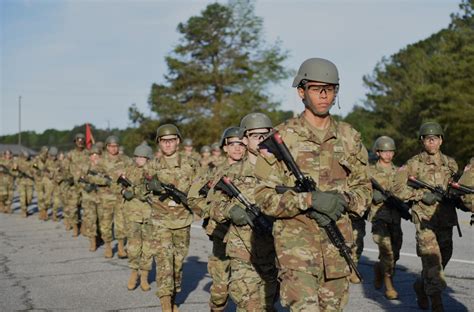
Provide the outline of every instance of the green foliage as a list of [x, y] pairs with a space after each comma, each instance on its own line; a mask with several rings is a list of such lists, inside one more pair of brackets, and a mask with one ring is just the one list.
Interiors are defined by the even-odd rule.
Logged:
[[140, 127], [136, 131], [136, 137], [152, 139], [157, 125], [164, 123], [176, 123], [185, 137], [193, 138], [196, 145], [209, 144], [218, 139], [225, 127], [238, 124], [244, 115], [251, 112], [262, 112], [269, 113], [274, 122], [281, 121], [283, 117], [289, 113], [276, 110], [278, 103], [272, 101], [266, 89], [269, 85], [288, 77], [289, 72], [280, 64], [288, 57], [288, 52], [280, 50], [279, 41], [272, 45], [267, 45], [262, 38], [262, 19], [254, 15], [254, 4], [244, 0], [225, 5], [214, 3], [209, 5], [197, 16], [190, 17], [185, 23], [181, 23], [176, 27], [181, 36], [180, 42], [166, 58], [168, 72], [165, 76], [166, 84], [153, 84], [149, 98], [149, 106], [154, 116], [146, 117], [133, 106], [129, 110], [129, 118]]
[[469, 135], [474, 129], [474, 57], [474, 22], [472, 1], [464, 0], [460, 5], [461, 13], [451, 15], [452, 21], [448, 28], [444, 29], [424, 40], [408, 46], [390, 57], [379, 62], [371, 76], [364, 76], [364, 82], [368, 89], [367, 98], [365, 104], [367, 109], [357, 107], [346, 118], [361, 130], [366, 143], [373, 142], [379, 135], [388, 135], [395, 139], [398, 147], [397, 162], [404, 162], [421, 148], [417, 137], [418, 129], [423, 122], [432, 120], [437, 121], [444, 127], [446, 136], [442, 147], [446, 154], [454, 157], [461, 164], [465, 164], [474, 154], [474, 137]]

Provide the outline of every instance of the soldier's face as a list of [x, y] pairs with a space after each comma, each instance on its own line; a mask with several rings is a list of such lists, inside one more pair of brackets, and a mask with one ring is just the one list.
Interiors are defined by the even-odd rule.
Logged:
[[379, 158], [379, 162], [380, 161], [384, 163], [391, 163], [395, 153], [393, 152], [395, 151], [377, 151], [376, 153]]
[[201, 152], [201, 157], [205, 159], [209, 158], [211, 154], [210, 152], [203, 152], [202, 154]]
[[167, 156], [171, 156], [175, 153], [176, 153], [178, 146], [180, 142], [179, 138], [175, 135], [167, 135], [159, 138], [159, 144], [158, 142], [161, 151], [163, 155]]
[[337, 89], [335, 85], [318, 82], [313, 82], [311, 81], [306, 84], [304, 88], [298, 88], [298, 94], [303, 101], [310, 107], [310, 111], [317, 115], [323, 116], [327, 114], [332, 106], [335, 98]]
[[443, 141], [441, 137], [440, 136], [432, 135], [427, 135], [429, 136], [424, 136], [422, 139], [422, 143], [426, 152], [429, 154], [433, 155], [437, 153], [439, 151]]
[[253, 129], [246, 132], [246, 136], [249, 150], [256, 151], [258, 151], [258, 144], [262, 142], [268, 135], [270, 132], [270, 130], [266, 128], [260, 128], [258, 129]]
[[76, 147], [80, 148], [84, 148], [85, 144], [84, 139], [80, 138], [79, 138], [75, 140]]
[[230, 161], [239, 161], [244, 157], [246, 149], [246, 146], [242, 140], [236, 137], [232, 138], [228, 138], [226, 141], [226, 145], [224, 147], [224, 151], [226, 152], [227, 156]]
[[143, 167], [146, 163], [148, 159], [146, 157], [136, 156], [134, 159], [135, 162], [138, 167]]
[[221, 156], [221, 150], [219, 149], [214, 149], [211, 151], [212, 155], [213, 156], [217, 157]]
[[193, 146], [184, 146], [184, 151], [188, 153], [191, 153], [193, 150]]
[[90, 155], [89, 158], [92, 164], [97, 164], [100, 158], [100, 155], [96, 153], [94, 153]]
[[112, 144], [107, 144], [107, 147], [106, 147], [109, 154], [114, 155], [118, 155], [119, 151], [119, 145], [115, 143], [110, 143]]

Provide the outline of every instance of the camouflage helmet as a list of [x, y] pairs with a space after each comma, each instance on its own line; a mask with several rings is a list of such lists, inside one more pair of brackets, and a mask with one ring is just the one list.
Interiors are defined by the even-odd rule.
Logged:
[[216, 143], [212, 143], [211, 146], [211, 150], [217, 151], [216, 150], [220, 151], [220, 147], [219, 143], [215, 142]]
[[333, 63], [328, 60], [320, 58], [311, 58], [304, 61], [301, 65], [296, 76], [295, 77], [293, 82], [292, 87], [299, 87], [303, 81], [315, 81], [332, 84], [339, 85], [339, 77], [337, 68], [334, 63]]
[[51, 156], [56, 156], [58, 155], [58, 151], [57, 147], [53, 146], [51, 146], [48, 151], [48, 154]]
[[46, 154], [48, 151], [48, 147], [46, 146], [42, 146], [40, 150], [40, 154]]
[[96, 144], [94, 144], [89, 151], [89, 153], [90, 155], [95, 154], [101, 155], [102, 153], [102, 148]]
[[242, 118], [239, 126], [247, 131], [248, 130], [260, 128], [269, 128], [269, 129], [273, 128], [273, 126], [272, 122], [269, 117], [265, 114], [256, 112], [258, 113], [252, 113], [248, 114]]
[[106, 146], [110, 144], [119, 144], [119, 139], [118, 137], [114, 135], [111, 135], [106, 138], [105, 143]]
[[424, 136], [430, 135], [434, 135], [443, 137], [444, 136], [444, 132], [439, 123], [435, 122], [424, 122], [420, 127], [419, 131], [419, 135], [420, 139]]
[[76, 135], [75, 133], [74, 141], [77, 141], [79, 139], [85, 140], [85, 135], [82, 133], [77, 133]]
[[183, 140], [183, 145], [186, 146], [193, 146], [193, 140], [189, 138], [187, 138]]
[[234, 137], [238, 137], [239, 139], [243, 139], [244, 129], [240, 127], [229, 127], [225, 129], [222, 135], [220, 142], [220, 146], [221, 148], [225, 145], [226, 141], [226, 139]]
[[144, 144], [142, 143], [135, 148], [134, 153], [133, 155], [136, 157], [144, 157], [149, 159], [153, 158], [153, 151], [151, 147], [147, 144]]
[[182, 139], [181, 133], [180, 132], [177, 126], [173, 124], [165, 124], [158, 127], [156, 136], [155, 141], [158, 141], [159, 138], [163, 136], [172, 135], [177, 135], [180, 140]]
[[395, 141], [391, 138], [387, 136], [381, 136], [377, 138], [374, 143], [373, 150], [374, 152], [381, 151], [395, 151], [396, 149]]
[[103, 150], [104, 148], [104, 142], [100, 141], [98, 141], [94, 144], [100, 149]]
[[29, 158], [30, 156], [29, 152], [25, 149], [23, 149], [22, 148], [21, 153], [20, 155], [26, 158]]
[[210, 153], [211, 151], [211, 147], [207, 145], [205, 145], [201, 147], [200, 152], [201, 154], [206, 153]]

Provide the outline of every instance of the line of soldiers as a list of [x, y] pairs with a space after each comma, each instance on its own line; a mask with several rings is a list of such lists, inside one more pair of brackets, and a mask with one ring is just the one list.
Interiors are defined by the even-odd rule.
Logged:
[[[379, 248], [379, 261], [374, 266], [374, 287], [380, 290], [385, 284], [385, 295], [390, 301], [399, 297], [392, 280], [402, 244], [401, 217], [415, 223], [418, 256], [422, 259], [422, 271], [414, 286], [419, 308], [443, 311], [441, 295], [446, 286], [444, 270], [452, 254], [452, 229], [457, 224], [456, 207], [473, 211], [473, 158], [456, 183], [457, 163], [439, 151], [445, 136], [439, 123], [429, 122], [420, 126], [419, 139], [423, 150], [398, 169], [392, 162], [396, 148], [394, 140], [386, 136], [378, 137], [373, 148], [378, 158], [376, 164], [368, 165], [368, 153], [358, 132], [349, 124], [334, 119], [329, 112], [339, 92], [339, 72], [332, 62], [319, 58], [311, 58], [302, 63], [293, 83], [305, 107], [303, 113], [275, 127], [264, 113], [252, 113], [243, 117], [239, 125], [226, 128], [219, 143], [203, 147], [199, 156], [193, 150], [191, 140], [183, 139], [177, 125], [161, 124], [156, 133], [157, 155], [145, 142], [135, 148], [132, 160], [120, 154], [118, 138], [112, 135], [105, 141], [105, 151], [95, 144], [86, 155], [83, 134], [75, 136], [76, 149], [67, 154], [57, 167], [51, 165], [58, 150], [41, 151], [30, 166], [22, 164], [23, 156], [9, 168], [10, 154], [2, 161], [1, 208], [6, 211], [11, 205], [12, 171], [18, 179], [22, 207], [31, 202], [33, 182], [37, 191], [40, 219], [47, 220], [47, 209], [51, 202], [49, 187], [35, 182], [48, 178], [60, 191], [65, 225], [72, 228], [75, 237], [81, 231], [90, 241], [90, 251], [96, 251], [99, 238], [104, 242], [105, 258], [112, 257], [111, 241], [117, 239], [119, 258], [128, 257], [131, 272], [127, 284], [128, 289], [150, 290], [148, 276], [155, 258], [157, 292], [163, 311], [178, 311], [176, 296], [181, 290], [183, 262], [189, 252], [191, 222], [202, 219], [204, 229], [213, 245], [207, 269], [212, 279], [209, 304], [211, 311], [224, 311], [230, 297], [240, 311], [273, 311], [276, 300], [292, 311], [341, 311], [347, 303], [350, 283], [361, 283], [356, 266], [362, 252], [366, 218], [371, 222], [373, 239]], [[82, 225], [79, 229], [79, 206], [83, 209]], [[59, 205], [53, 204], [53, 220]], [[29, 187], [22, 192], [21, 182]], [[178, 150], [182, 142], [185, 150]]]

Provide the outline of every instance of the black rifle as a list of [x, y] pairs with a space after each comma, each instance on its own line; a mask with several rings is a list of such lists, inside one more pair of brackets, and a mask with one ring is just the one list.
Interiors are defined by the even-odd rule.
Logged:
[[[188, 205], [187, 198], [187, 194], [183, 192], [178, 189], [172, 184], [167, 184], [160, 182], [155, 174], [154, 178], [156, 178], [164, 189], [164, 193], [154, 194], [159, 196], [159, 200], [162, 201], [162, 202], [168, 198], [170, 198], [174, 201], [179, 204], [182, 204], [185, 208], [191, 212], [193, 212], [192, 211]], [[154, 177], [149, 176], [145, 179], [150, 180]]]
[[112, 180], [112, 179], [109, 175], [98, 172], [94, 170], [89, 169], [86, 174], [94, 176], [99, 176], [107, 180], [109, 184]]
[[261, 212], [257, 205], [251, 203], [242, 193], [228, 177], [224, 175], [218, 182], [215, 187], [215, 188], [224, 192], [228, 196], [236, 199], [245, 206], [245, 210], [251, 222], [250, 226], [260, 235], [272, 235], [272, 224]]
[[130, 180], [127, 179], [124, 175], [120, 175], [116, 182], [122, 186], [126, 188], [133, 186], [133, 185]]
[[[278, 131], [275, 131], [259, 144], [260, 149], [266, 149], [276, 157], [278, 161], [283, 161], [287, 168], [294, 176], [296, 180], [295, 185], [292, 189], [298, 192], [312, 192], [316, 190], [316, 182], [310, 177], [304, 175], [295, 161], [289, 150]], [[362, 282], [363, 279], [351, 257], [352, 251], [346, 244], [343, 236], [336, 224], [335, 221], [331, 221], [329, 224], [323, 227], [328, 237], [334, 246], [339, 250], [340, 254]], [[288, 189], [286, 186], [281, 189]]]
[[3, 173], [13, 177], [15, 177], [5, 165], [1, 164], [0, 165], [0, 173]]
[[454, 181], [451, 181], [448, 183], [449, 191], [452, 191], [452, 193], [458, 196], [466, 195], [470, 194], [474, 194], [474, 189], [470, 187], [459, 183]]
[[211, 187], [210, 186], [212, 182], [213, 181], [208, 181], [199, 189], [198, 193], [201, 197], [205, 198], [210, 190]]
[[[451, 193], [448, 186], [448, 190], [444, 190], [441, 186], [434, 186], [430, 184], [418, 179], [414, 176], [409, 176], [407, 184], [411, 187], [416, 189], [423, 188], [428, 190], [433, 193], [441, 196], [441, 201], [447, 204], [458, 208], [464, 211], [469, 211], [463, 204], [459, 196], [454, 195], [452, 191]], [[457, 216], [456, 211], [454, 211], [456, 215], [456, 225], [459, 237], [462, 237], [462, 233], [459, 224]]]
[[405, 220], [409, 220], [411, 219], [411, 215], [409, 211], [411, 207], [398, 197], [396, 196], [391, 192], [386, 190], [380, 185], [376, 179], [372, 178], [370, 178], [373, 188], [373, 189], [377, 190], [382, 194], [384, 203], [390, 208], [392, 209], [396, 209]]
[[85, 191], [88, 193], [93, 192], [91, 191], [96, 191], [98, 189], [98, 185], [94, 183], [92, 183], [86, 180], [82, 177], [81, 176], [78, 180], [79, 183], [81, 183], [85, 184]]

